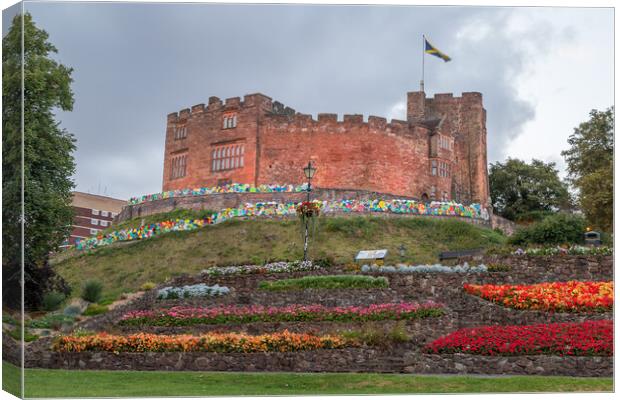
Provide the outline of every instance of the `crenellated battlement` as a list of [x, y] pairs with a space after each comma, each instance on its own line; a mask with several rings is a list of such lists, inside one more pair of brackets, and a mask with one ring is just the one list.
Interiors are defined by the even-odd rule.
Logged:
[[416, 196], [429, 199], [479, 202], [485, 205], [488, 201], [488, 175], [486, 169], [486, 115], [482, 103], [482, 94], [478, 92], [463, 92], [460, 96], [452, 93], [439, 93], [427, 98], [424, 91], [407, 93], [407, 120], [393, 119], [373, 115], [322, 113], [312, 115], [300, 112], [261, 93], [222, 99], [216, 96], [209, 97], [207, 101], [167, 115], [166, 143], [163, 186], [164, 190], [223, 184], [230, 181], [252, 184], [298, 180], [303, 161], [312, 160], [319, 167], [316, 184], [336, 188], [350, 187]]

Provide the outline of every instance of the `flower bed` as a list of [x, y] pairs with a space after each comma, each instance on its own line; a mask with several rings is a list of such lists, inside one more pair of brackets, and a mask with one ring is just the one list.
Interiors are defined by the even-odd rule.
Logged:
[[87, 336], [62, 336], [53, 344], [53, 350], [60, 352], [72, 352], [101, 351], [118, 353], [123, 352], [219, 352], [223, 353], [282, 352], [299, 351], [323, 349], [335, 349], [358, 346], [359, 344], [356, 340], [343, 337], [339, 335], [332, 335], [318, 336], [310, 334], [301, 334], [284, 331], [282, 332], [254, 336], [240, 333], [211, 333], [199, 336], [187, 335], [158, 335], [142, 333], [127, 336], [111, 335], [104, 333]]
[[580, 323], [567, 323], [528, 325], [524, 326], [491, 326], [462, 329], [440, 338], [425, 346], [424, 350], [429, 353], [443, 354], [458, 353], [464, 353], [484, 355], [538, 355], [542, 354], [568, 356], [613, 356], [613, 321], [609, 320], [600, 321], [588, 321]]
[[523, 249], [522, 248], [506, 247], [491, 249], [487, 250], [487, 254], [509, 255], [526, 256], [544, 256], [567, 255], [576, 255], [593, 256], [600, 255], [604, 256], [613, 255], [613, 248], [605, 246], [593, 247], [574, 245], [569, 247], [563, 247], [559, 246], [553, 247], [535, 247]]
[[321, 268], [319, 264], [313, 264], [312, 261], [301, 261], [283, 262], [276, 262], [263, 265], [244, 265], [240, 266], [212, 267], [202, 271], [203, 274], [214, 276], [227, 275], [252, 274], [280, 273], [289, 272], [306, 271], [317, 270]]
[[336, 321], [340, 322], [382, 320], [398, 320], [413, 319], [439, 316], [443, 314], [443, 306], [433, 302], [428, 302], [423, 304], [411, 303], [397, 303], [375, 304], [367, 306], [327, 307], [320, 305], [291, 305], [284, 307], [268, 307], [256, 305], [248, 306], [221, 306], [210, 308], [176, 307], [160, 310], [131, 311], [123, 315], [118, 323], [122, 325], [143, 326], [181, 326], [205, 324], [300, 321]]
[[464, 289], [467, 293], [481, 297], [507, 307], [518, 309], [539, 310], [565, 312], [598, 311], [602, 312], [611, 310], [613, 306], [613, 282], [586, 282], [571, 281], [567, 282], [557, 282], [526, 285], [479, 285], [465, 284]]
[[488, 271], [487, 267], [483, 264], [476, 266], [469, 266], [466, 262], [462, 265], [452, 266], [445, 266], [440, 264], [428, 265], [408, 265], [400, 264], [396, 266], [390, 266], [364, 265], [360, 268], [362, 273], [401, 273], [405, 274], [412, 273], [484, 273]]
[[295, 185], [262, 185], [256, 186], [248, 184], [231, 183], [227, 185], [212, 187], [205, 187], [189, 189], [181, 189], [136, 197], [132, 197], [128, 202], [129, 205], [141, 204], [141, 203], [171, 198], [194, 196], [201, 196], [209, 194], [226, 193], [262, 193], [285, 192], [302, 192], [307, 191], [306, 184], [294, 186]]
[[384, 288], [388, 287], [388, 280], [384, 277], [374, 277], [354, 275], [328, 275], [326, 276], [310, 276], [294, 279], [288, 279], [273, 281], [264, 281], [259, 283], [259, 289], [272, 291], [287, 290], [298, 290], [315, 288], [324, 289], [344, 289], [367, 288]]
[[202, 284], [188, 285], [180, 287], [165, 287], [159, 290], [157, 298], [160, 299], [174, 299], [196, 297], [214, 297], [228, 294], [231, 290], [227, 287], [217, 285], [211, 286], [201, 283]]
[[[76, 250], [85, 250], [109, 245], [118, 241], [128, 241], [146, 239], [166, 232], [193, 230], [204, 226], [216, 224], [239, 217], [276, 216], [292, 216], [297, 214], [297, 203], [258, 202], [253, 204], [249, 203], [239, 207], [223, 209], [207, 218], [202, 219], [165, 221], [140, 227], [111, 232], [105, 235], [100, 233], [96, 236], [77, 240], [75, 246]], [[336, 200], [324, 201], [316, 200], [312, 202], [312, 207], [323, 213], [354, 212], [367, 213], [371, 212], [420, 215], [443, 216], [452, 216], [488, 220], [489, 216], [487, 210], [478, 204], [472, 204], [468, 206], [451, 202], [437, 202], [425, 203], [412, 200], [399, 199], [389, 200], [376, 199], [374, 200]]]

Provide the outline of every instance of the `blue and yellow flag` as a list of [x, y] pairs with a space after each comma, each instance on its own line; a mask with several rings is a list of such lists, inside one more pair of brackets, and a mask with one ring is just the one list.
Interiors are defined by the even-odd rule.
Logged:
[[425, 43], [425, 53], [433, 55], [442, 59], [446, 62], [450, 61], [451, 59], [450, 57], [440, 51], [436, 48], [424, 37]]

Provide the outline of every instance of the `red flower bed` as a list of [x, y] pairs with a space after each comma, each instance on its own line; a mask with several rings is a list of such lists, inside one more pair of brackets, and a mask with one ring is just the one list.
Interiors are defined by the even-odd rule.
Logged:
[[586, 282], [570, 281], [568, 282], [556, 282], [527, 285], [478, 285], [464, 284], [464, 290], [469, 293], [510, 308], [567, 312], [594, 311], [602, 312], [611, 310], [613, 306], [613, 282]]
[[581, 323], [568, 323], [542, 324], [523, 326], [491, 326], [462, 329], [440, 338], [425, 346], [425, 351], [429, 353], [441, 354], [462, 353], [485, 355], [538, 355], [542, 354], [568, 356], [613, 356], [613, 321], [609, 320], [589, 321]]

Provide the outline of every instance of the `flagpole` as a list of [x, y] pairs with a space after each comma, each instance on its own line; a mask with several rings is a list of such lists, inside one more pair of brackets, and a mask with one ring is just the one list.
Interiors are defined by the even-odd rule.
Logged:
[[422, 78], [420, 82], [420, 91], [423, 92], [424, 92], [424, 63], [425, 45], [425, 37], [423, 33], [422, 50]]

